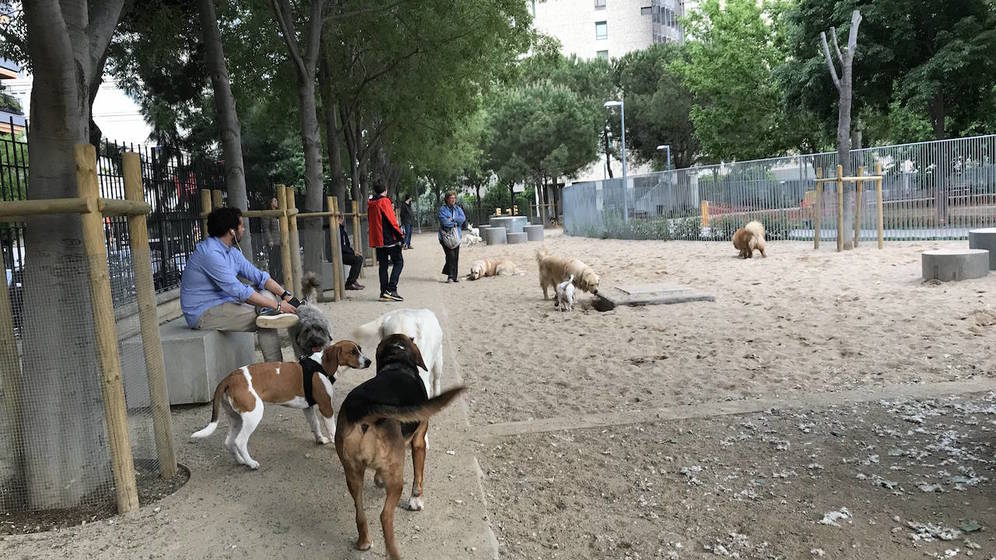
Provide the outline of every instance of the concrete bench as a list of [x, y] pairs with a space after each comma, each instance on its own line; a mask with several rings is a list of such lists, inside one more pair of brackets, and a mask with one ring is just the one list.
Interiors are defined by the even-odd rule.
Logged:
[[542, 241], [544, 238], [544, 226], [540, 224], [538, 225], [528, 225], [524, 226], [523, 230], [527, 235], [528, 241]]
[[981, 249], [968, 249], [964, 250], [935, 250], [922, 252], [922, 276], [924, 280], [956, 281], [986, 277], [989, 272], [989, 252]]
[[969, 231], [969, 249], [981, 249], [989, 251], [989, 266], [990, 270], [996, 270], [996, 228], [984, 228]]
[[[256, 332], [226, 332], [190, 329], [182, 317], [159, 326], [165, 365], [166, 381], [171, 405], [211, 402], [216, 384], [233, 369], [256, 362], [255, 342]], [[141, 336], [133, 336], [121, 342], [121, 356], [130, 358], [121, 365], [128, 408], [148, 407], [149, 403], [147, 375], [144, 363]]]
[[511, 232], [506, 234], [506, 239], [508, 244], [516, 244], [525, 243], [527, 240], [527, 234], [524, 232]]
[[506, 234], [506, 229], [503, 227], [490, 227], [485, 232], [485, 240], [487, 245], [506, 244], [507, 240]]

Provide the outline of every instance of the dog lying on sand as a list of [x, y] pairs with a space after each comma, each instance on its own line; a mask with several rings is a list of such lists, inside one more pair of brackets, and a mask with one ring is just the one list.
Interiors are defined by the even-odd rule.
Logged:
[[506, 259], [484, 259], [475, 261], [471, 266], [471, 270], [467, 277], [468, 280], [474, 280], [485, 277], [513, 275], [520, 275], [525, 274], [520, 271], [514, 262]]

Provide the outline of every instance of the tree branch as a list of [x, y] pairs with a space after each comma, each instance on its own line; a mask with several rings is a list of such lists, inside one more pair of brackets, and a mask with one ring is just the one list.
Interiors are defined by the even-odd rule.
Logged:
[[830, 32], [835, 52], [839, 61], [843, 64], [845, 59], [839, 47], [837, 36], [837, 32], [835, 27], [831, 27]]
[[822, 31], [820, 36], [823, 50], [833, 83], [839, 92], [841, 87], [840, 78], [839, 78], [835, 67], [833, 61], [826, 38], [826, 33]]
[[847, 47], [848, 65], [852, 62], [857, 49], [857, 35], [859, 26], [862, 20], [859, 10], [855, 9], [852, 13], [852, 18]]
[[114, 31], [121, 17], [127, 13], [132, 7], [133, 0], [109, 0], [105, 2], [90, 2], [89, 22], [87, 32], [91, 62], [91, 68], [96, 67], [102, 58], [113, 36]]
[[310, 19], [308, 23], [308, 32], [306, 49], [306, 53], [303, 61], [306, 67], [307, 73], [314, 78], [322, 37], [323, 15], [325, 4], [327, 0], [311, 0], [311, 10]]
[[291, 9], [287, 0], [269, 0], [273, 9], [293, 62], [297, 67], [299, 72], [306, 75], [307, 69], [303, 60], [300, 54], [293, 23], [290, 17]]

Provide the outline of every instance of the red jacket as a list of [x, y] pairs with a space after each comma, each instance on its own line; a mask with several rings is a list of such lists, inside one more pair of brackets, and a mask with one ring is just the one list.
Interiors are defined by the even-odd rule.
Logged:
[[387, 197], [377, 195], [368, 201], [367, 207], [369, 231], [369, 245], [373, 248], [393, 245], [399, 243], [403, 238], [403, 234], [397, 221], [391, 200]]

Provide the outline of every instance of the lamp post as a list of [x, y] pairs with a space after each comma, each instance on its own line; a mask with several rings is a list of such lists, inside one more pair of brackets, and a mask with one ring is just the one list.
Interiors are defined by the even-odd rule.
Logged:
[[671, 156], [670, 145], [658, 145], [656, 149], [657, 151], [666, 150], [667, 164], [667, 171], [670, 171], [671, 167]]
[[621, 99], [620, 101], [606, 101], [603, 107], [608, 108], [620, 106], [621, 126], [621, 149], [623, 193], [624, 211], [624, 223], [628, 223], [628, 207], [627, 184], [626, 150], [625, 145], [625, 130], [624, 107], [624, 103]]

